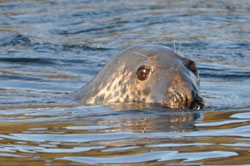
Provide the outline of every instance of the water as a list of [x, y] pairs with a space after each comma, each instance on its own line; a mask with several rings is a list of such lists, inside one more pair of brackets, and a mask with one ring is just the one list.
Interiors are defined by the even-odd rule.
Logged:
[[[0, 165], [238, 165], [250, 165], [250, 54], [250, 2], [246, 0], [228, 1], [224, 0], [212, 1], [181, 0], [175, 1], [132, 0], [124, 1], [101, 0], [47, 1], [12, 1], [6, 0], [0, 2]], [[192, 59], [197, 62], [201, 77], [201, 90], [206, 102], [206, 106], [202, 111], [179, 110], [170, 110], [154, 106], [138, 107], [120, 105], [106, 106], [80, 106], [68, 100], [69, 94], [87, 83], [103, 66], [111, 57], [119, 51], [128, 47], [147, 43], [160, 44], [174, 48], [184, 56]]]

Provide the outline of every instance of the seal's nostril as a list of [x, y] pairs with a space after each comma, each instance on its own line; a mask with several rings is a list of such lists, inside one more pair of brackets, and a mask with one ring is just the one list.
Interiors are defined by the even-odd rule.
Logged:
[[204, 101], [202, 97], [200, 96], [198, 92], [192, 92], [193, 100], [190, 106], [190, 109], [197, 109], [198, 110], [203, 108], [204, 106]]

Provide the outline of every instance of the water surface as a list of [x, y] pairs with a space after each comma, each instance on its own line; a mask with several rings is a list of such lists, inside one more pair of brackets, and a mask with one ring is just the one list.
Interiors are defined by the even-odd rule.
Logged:
[[[228, 1], [224, 0], [216, 1], [198, 1], [192, 0], [166, 1], [140, 0], [119, 1], [108, 0], [40, 1], [36, 0], [22, 1], [6, 1], [0, 1], [0, 159], [1, 165], [14, 165], [18, 163], [22, 165], [246, 165], [250, 164], [250, 40], [250, 4], [249, 0]], [[200, 72], [201, 80], [201, 91], [207, 105], [202, 111], [184, 110], [171, 110], [150, 105], [136, 108], [132, 106], [80, 106], [68, 100], [69, 94], [86, 84], [104, 65], [116, 53], [128, 47], [147, 43], [158, 44], [171, 47], [183, 55], [196, 61]]]

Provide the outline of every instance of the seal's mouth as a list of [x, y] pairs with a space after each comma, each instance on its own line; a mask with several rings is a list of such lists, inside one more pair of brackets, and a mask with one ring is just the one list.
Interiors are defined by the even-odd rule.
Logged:
[[192, 91], [190, 95], [186, 95], [182, 93], [177, 92], [172, 94], [168, 95], [168, 98], [166, 103], [164, 103], [164, 106], [170, 108], [175, 108], [190, 109], [194, 109], [198, 110], [203, 108], [204, 106], [204, 101], [203, 99], [198, 92], [196, 92]]

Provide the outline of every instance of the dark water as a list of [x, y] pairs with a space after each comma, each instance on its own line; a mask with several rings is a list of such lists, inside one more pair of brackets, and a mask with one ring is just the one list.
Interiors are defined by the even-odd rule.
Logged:
[[[47, 1], [31, 0], [17, 1], [1, 0], [0, 5], [0, 165], [250, 165], [250, 29], [250, 0], [210, 0], [206, 1], [186, 0], [171, 1], [135, 0], [124, 1], [102, 0]], [[145, 43], [151, 43], [169, 46], [181, 52], [183, 56], [193, 59], [197, 62], [201, 77], [201, 90], [206, 102], [206, 108], [200, 111], [176, 110], [171, 110], [149, 106], [141, 110], [131, 110], [129, 106], [80, 106], [68, 102], [67, 96], [90, 80], [115, 53], [128, 47]]]

